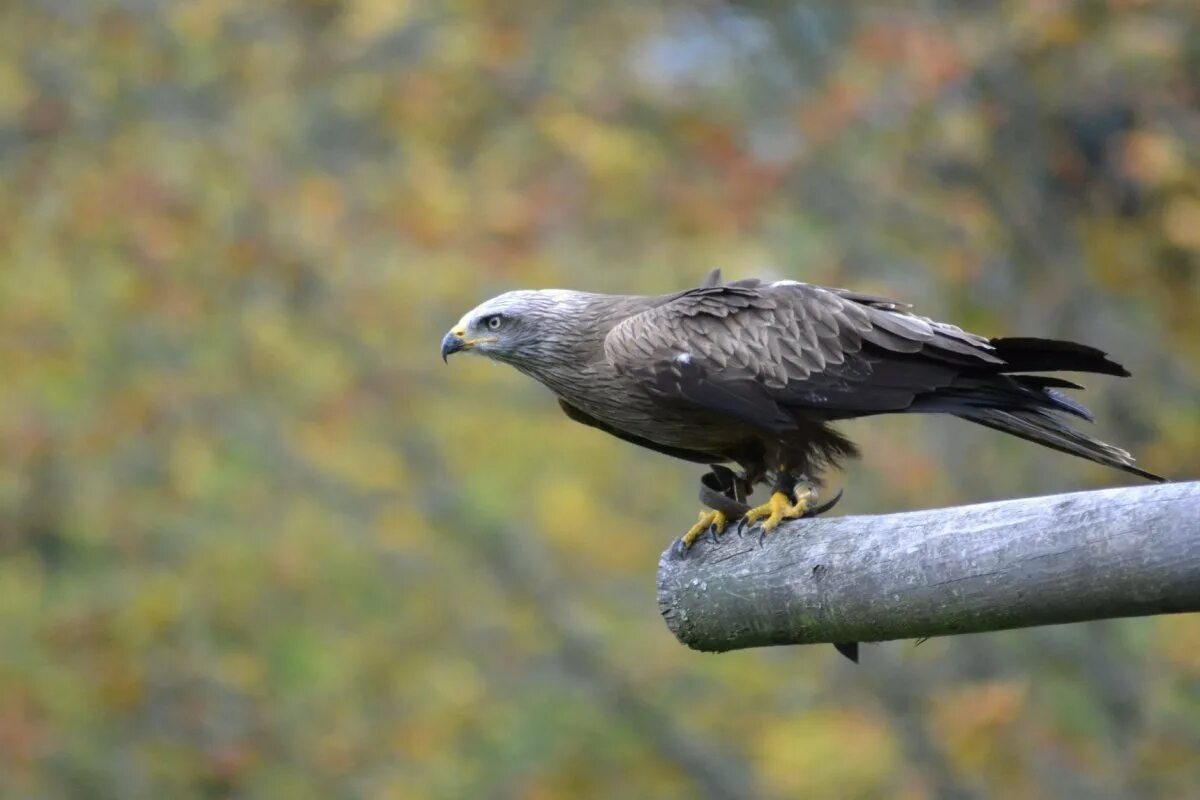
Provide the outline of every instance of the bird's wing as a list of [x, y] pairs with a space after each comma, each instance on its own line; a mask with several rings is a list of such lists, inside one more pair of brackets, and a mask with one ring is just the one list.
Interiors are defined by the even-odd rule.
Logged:
[[918, 396], [949, 386], [966, 369], [1004, 366], [987, 339], [910, 313], [905, 306], [885, 299], [790, 281], [770, 283], [743, 280], [728, 284], [708, 285], [671, 297], [661, 304], [621, 321], [606, 335], [604, 354], [616, 370], [653, 395], [728, 416], [765, 428], [784, 429], [796, 426], [795, 412], [809, 412], [829, 419], [908, 409]]

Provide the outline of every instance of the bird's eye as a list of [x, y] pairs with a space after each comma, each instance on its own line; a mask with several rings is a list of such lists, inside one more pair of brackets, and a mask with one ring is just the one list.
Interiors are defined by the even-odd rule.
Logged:
[[486, 326], [489, 330], [496, 331], [502, 326], [502, 319], [500, 315], [492, 315], [486, 321]]

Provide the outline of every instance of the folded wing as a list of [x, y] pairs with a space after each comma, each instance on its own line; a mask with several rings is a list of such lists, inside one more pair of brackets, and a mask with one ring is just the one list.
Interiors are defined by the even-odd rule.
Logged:
[[811, 412], [827, 419], [908, 410], [919, 397], [951, 385], [964, 370], [983, 369], [994, 373], [1004, 365], [987, 339], [909, 313], [903, 306], [882, 299], [790, 281], [771, 283], [744, 281], [731, 284], [702, 287], [677, 296], [614, 327], [605, 341], [605, 354], [614, 367], [654, 394], [768, 428], [795, 427], [795, 412]]

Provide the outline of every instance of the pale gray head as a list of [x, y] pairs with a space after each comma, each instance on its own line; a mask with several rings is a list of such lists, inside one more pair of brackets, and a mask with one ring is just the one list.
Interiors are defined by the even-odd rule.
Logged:
[[577, 338], [576, 333], [581, 328], [579, 316], [587, 312], [590, 294], [568, 290], [548, 289], [511, 291], [486, 301], [464, 315], [442, 340], [441, 351], [444, 360], [452, 353], [469, 350], [519, 367], [530, 367], [545, 359], [558, 355]]

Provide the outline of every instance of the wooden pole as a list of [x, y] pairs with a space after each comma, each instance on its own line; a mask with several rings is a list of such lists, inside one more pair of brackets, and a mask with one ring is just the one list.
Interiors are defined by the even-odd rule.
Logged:
[[693, 649], [716, 652], [773, 645], [891, 640], [998, 630], [1119, 617], [1200, 611], [1200, 481], [1056, 495], [889, 515], [802, 519], [782, 525], [760, 543], [756, 528], [739, 537], [732, 527], [716, 543], [703, 539], [683, 554], [674, 543], [661, 557], [658, 573], [659, 608], [676, 638]]

